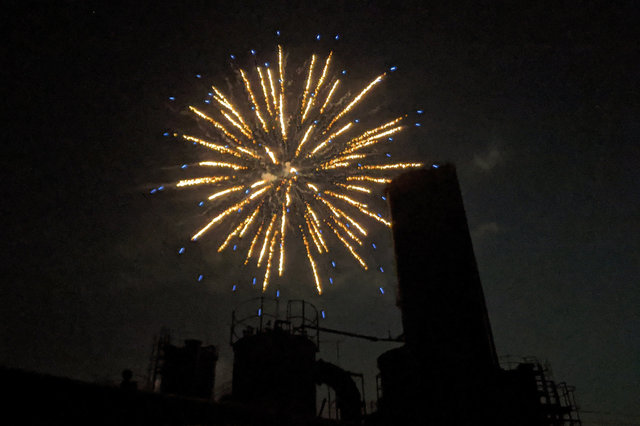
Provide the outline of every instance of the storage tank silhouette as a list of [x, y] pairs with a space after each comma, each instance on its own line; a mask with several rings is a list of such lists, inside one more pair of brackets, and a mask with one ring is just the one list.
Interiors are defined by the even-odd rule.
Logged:
[[316, 391], [313, 376], [316, 347], [314, 343], [304, 336], [291, 334], [278, 327], [271, 330], [264, 330], [255, 334], [246, 334], [233, 344], [234, 357], [233, 374], [233, 397], [236, 401], [259, 406], [265, 409], [307, 417], [315, 416]]
[[215, 379], [215, 369], [218, 357], [217, 349], [213, 346], [203, 346], [201, 341], [192, 339], [186, 340], [183, 348], [171, 344], [168, 337], [159, 340], [158, 344], [156, 365], [155, 369], [159, 375], [160, 381], [160, 392], [170, 394], [208, 399], [212, 398]]
[[[312, 304], [299, 300], [288, 301], [285, 318], [278, 319], [279, 300], [274, 303], [261, 297], [259, 308], [242, 313], [243, 305], [233, 311], [231, 337], [234, 356], [232, 390], [232, 400], [258, 408], [277, 415], [285, 415], [289, 417], [312, 419], [316, 417], [316, 385], [326, 384], [334, 390], [338, 409], [342, 420], [355, 421], [360, 418], [362, 403], [360, 394], [350, 373], [330, 363], [315, 359], [319, 341], [318, 311]], [[253, 307], [257, 300], [251, 300], [243, 306]]]

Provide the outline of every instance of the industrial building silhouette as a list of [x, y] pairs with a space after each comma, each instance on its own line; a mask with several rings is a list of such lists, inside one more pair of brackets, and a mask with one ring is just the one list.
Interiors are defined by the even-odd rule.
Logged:
[[[402, 315], [403, 345], [378, 356], [380, 394], [376, 412], [367, 413], [357, 375], [325, 361], [316, 359], [320, 333], [337, 333], [359, 338], [376, 338], [320, 327], [316, 307], [303, 301], [289, 301], [281, 317], [279, 302], [261, 298], [247, 302], [248, 310], [241, 306], [233, 312], [230, 342], [234, 353], [232, 392], [213, 402], [217, 349], [192, 340], [179, 347], [173, 344], [166, 333], [155, 342], [146, 390], [138, 389], [126, 373], [121, 387], [107, 387], [16, 370], [0, 369], [1, 377], [10, 390], [4, 411], [18, 418], [13, 424], [245, 425], [300, 425], [359, 424], [375, 426], [398, 425], [501, 425], [508, 426], [581, 425], [571, 387], [550, 379], [547, 367], [534, 359], [524, 360], [507, 366], [499, 364], [455, 169], [452, 165], [434, 166], [400, 175], [388, 186], [398, 277], [397, 303]], [[325, 419], [317, 415], [325, 409], [325, 402], [316, 407], [316, 387], [324, 383], [333, 389], [339, 419]]]

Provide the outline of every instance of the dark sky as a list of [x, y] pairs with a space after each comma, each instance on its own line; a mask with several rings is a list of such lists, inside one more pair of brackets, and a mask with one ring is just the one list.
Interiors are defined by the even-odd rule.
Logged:
[[[271, 61], [278, 41], [301, 63], [314, 51], [334, 50], [338, 62], [348, 69], [353, 91], [393, 64], [399, 69], [367, 106], [381, 106], [381, 114], [423, 111], [421, 126], [400, 136], [395, 152], [405, 158], [456, 163], [499, 355], [536, 356], [551, 363], [556, 379], [578, 386], [576, 396], [589, 424], [640, 424], [640, 237], [640, 135], [638, 89], [638, 11], [633, 2], [539, 1], [519, 8], [507, 2], [470, 1], [435, 8], [418, 1], [254, 2], [24, 2], [3, 14], [9, 37], [3, 51], [4, 128], [3, 133], [3, 267], [0, 364], [86, 380], [117, 381], [122, 368], [132, 368], [143, 381], [153, 337], [166, 325], [178, 339], [193, 337], [220, 346], [219, 389], [229, 389], [231, 357], [228, 341], [231, 308], [260, 293], [251, 286], [251, 271], [238, 270], [239, 260], [230, 254], [217, 255], [214, 242], [193, 243], [182, 257], [176, 252], [204, 219], [192, 193], [167, 191], [151, 195], [149, 189], [178, 178], [178, 165], [193, 157], [193, 150], [161, 135], [179, 119], [182, 105], [201, 101], [209, 85], [232, 75], [227, 60], [230, 51], [246, 62], [253, 47], [263, 59]], [[382, 229], [373, 237], [380, 247], [374, 256], [386, 273], [361, 272], [346, 259], [332, 272], [336, 282], [321, 298], [313, 295], [309, 274], [300, 274], [280, 286], [284, 298], [304, 297], [328, 313], [324, 326], [383, 336], [401, 334], [399, 311], [395, 308], [393, 258], [390, 236]], [[373, 344], [323, 334], [320, 356], [348, 369], [367, 373], [369, 396], [373, 396], [375, 357], [392, 345]], [[340, 33], [340, 42], [326, 40]]]

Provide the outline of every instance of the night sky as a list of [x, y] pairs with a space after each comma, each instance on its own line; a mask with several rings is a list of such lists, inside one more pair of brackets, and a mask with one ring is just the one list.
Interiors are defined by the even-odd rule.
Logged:
[[[505, 2], [470, 1], [432, 8], [421, 1], [250, 2], [25, 2], [3, 13], [9, 36], [3, 50], [3, 282], [0, 297], [0, 365], [103, 383], [117, 383], [122, 369], [130, 367], [143, 383], [154, 335], [167, 326], [177, 341], [195, 337], [220, 348], [217, 394], [230, 390], [232, 354], [228, 342], [232, 308], [262, 293], [251, 285], [252, 271], [240, 269], [241, 255], [216, 253], [216, 238], [189, 244], [188, 239], [209, 217], [197, 205], [196, 193], [166, 190], [152, 195], [151, 189], [180, 179], [180, 164], [195, 160], [198, 150], [161, 135], [178, 124], [191, 123], [182, 112], [187, 104], [201, 105], [209, 86], [232, 76], [228, 55], [234, 52], [241, 64], [250, 63], [250, 48], [263, 61], [273, 60], [277, 42], [290, 51], [289, 62], [302, 64], [312, 53], [333, 50], [338, 64], [348, 70], [347, 86], [354, 92], [392, 65], [398, 68], [362, 108], [363, 117], [372, 110], [383, 119], [406, 113], [419, 124], [395, 139], [394, 155], [402, 159], [456, 163], [498, 355], [531, 356], [550, 361], [556, 380], [573, 384], [585, 424], [640, 424], [640, 172], [638, 76], [638, 7], [631, 2], [538, 1], [520, 8]], [[266, 293], [269, 298], [280, 288], [283, 299], [304, 298], [327, 312], [323, 326], [378, 336], [399, 335], [402, 331], [395, 299], [394, 259], [390, 232], [380, 228], [368, 241], [377, 243], [372, 271], [362, 272], [351, 258], [338, 252], [335, 270], [324, 260], [322, 272], [335, 280], [320, 298], [314, 294], [311, 274], [301, 267]], [[323, 333], [319, 357], [366, 375], [368, 400], [375, 396], [375, 358], [394, 344], [369, 343]]]

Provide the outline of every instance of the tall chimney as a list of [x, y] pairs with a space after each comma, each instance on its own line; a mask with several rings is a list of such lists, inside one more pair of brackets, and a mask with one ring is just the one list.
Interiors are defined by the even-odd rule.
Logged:
[[407, 349], [424, 365], [430, 365], [436, 375], [449, 374], [453, 371], [468, 378], [475, 375], [484, 376], [498, 366], [496, 352], [459, 186], [454, 165], [448, 164], [405, 173], [393, 180], [388, 189], [393, 223], [393, 231], [399, 287], [398, 304], [402, 312], [402, 319]]

